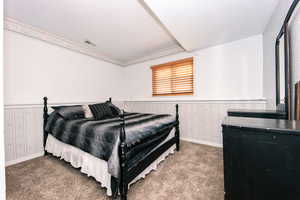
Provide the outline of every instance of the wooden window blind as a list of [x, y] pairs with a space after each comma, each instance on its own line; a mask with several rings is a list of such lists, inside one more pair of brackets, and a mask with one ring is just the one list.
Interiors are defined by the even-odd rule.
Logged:
[[163, 64], [157, 65], [151, 67], [152, 71], [152, 92], [153, 96], [176, 95], [192, 95], [193, 93], [194, 82], [193, 65], [193, 58], [188, 58], [180, 60]]

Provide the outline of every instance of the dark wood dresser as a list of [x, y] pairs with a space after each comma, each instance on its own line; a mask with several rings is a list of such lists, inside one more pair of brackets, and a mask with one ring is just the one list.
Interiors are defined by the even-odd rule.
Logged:
[[224, 170], [225, 190], [225, 200], [300, 200], [300, 121], [238, 117], [227, 117], [222, 123], [223, 131]]
[[279, 119], [287, 119], [287, 113], [285, 112], [274, 110], [259, 110], [251, 109], [253, 110], [243, 109], [230, 109], [232, 110], [228, 110], [228, 116], [246, 117], [261, 118]]

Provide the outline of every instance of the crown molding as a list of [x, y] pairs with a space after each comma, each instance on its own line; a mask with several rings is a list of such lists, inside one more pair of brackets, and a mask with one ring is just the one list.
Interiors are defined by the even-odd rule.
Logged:
[[122, 66], [127, 66], [135, 64], [144, 62], [162, 57], [171, 55], [185, 51], [184, 49], [177, 44], [172, 44], [166, 48], [156, 51], [156, 52], [149, 55], [144, 56], [140, 58], [136, 59], [127, 62]]
[[90, 47], [84, 44], [83, 44], [69, 40], [57, 35], [27, 24], [25, 24], [14, 19], [7, 17], [4, 20], [4, 28], [7, 30], [22, 34], [26, 36], [34, 38], [45, 42], [65, 48], [69, 50], [99, 59], [108, 62], [119, 65], [123, 65], [124, 64], [103, 54], [99, 52], [99, 50], [93, 47]]
[[52, 44], [58, 46], [65, 48], [69, 50], [89, 56], [101, 60], [118, 65], [123, 67], [151, 60], [170, 55], [185, 51], [179, 44], [172, 44], [165, 48], [158, 50], [154, 53], [142, 57], [137, 59], [131, 60], [127, 62], [122, 62], [105, 55], [98, 50], [97, 48], [85, 45], [78, 42], [72, 41], [58, 35], [51, 33], [30, 25], [26, 24], [14, 19], [9, 17], [5, 17], [4, 22], [4, 29], [11, 31], [30, 37]]

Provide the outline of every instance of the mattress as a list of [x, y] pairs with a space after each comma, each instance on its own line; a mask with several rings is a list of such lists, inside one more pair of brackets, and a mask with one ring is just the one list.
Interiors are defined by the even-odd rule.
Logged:
[[[100, 159], [108, 161], [108, 168], [109, 172], [114, 178], [119, 179], [120, 177], [120, 161], [118, 149], [121, 142], [119, 137], [121, 128], [121, 122], [119, 117], [108, 118], [102, 119], [86, 118], [66, 119], [61, 116], [58, 112], [54, 111], [49, 117], [45, 128], [46, 132], [52, 135], [60, 141], [78, 148]], [[141, 159], [149, 152], [164, 140], [168, 135], [175, 124], [176, 120], [174, 116], [166, 114], [136, 113], [125, 113], [124, 118], [126, 137], [127, 152], [128, 166], [130, 168], [134, 166], [132, 164]]]
[[[105, 188], [107, 189], [106, 193], [108, 196], [112, 196], [111, 183], [111, 175], [108, 171], [108, 162], [83, 151], [80, 149], [71, 145], [64, 143], [60, 141], [50, 134], [49, 133], [47, 140], [45, 150], [53, 155], [70, 163], [73, 167], [77, 168], [81, 168], [81, 172], [95, 178], [96, 181], [100, 183], [101, 187]], [[177, 146], [173, 145], [158, 158], [133, 180], [129, 185], [129, 186], [138, 180], [144, 177], [153, 170], [156, 170], [159, 163], [163, 161], [169, 154], [174, 153], [175, 147]], [[165, 140], [161, 142], [158, 146], [153, 149], [152, 152], [158, 148], [170, 139], [175, 136], [175, 130], [173, 129]]]

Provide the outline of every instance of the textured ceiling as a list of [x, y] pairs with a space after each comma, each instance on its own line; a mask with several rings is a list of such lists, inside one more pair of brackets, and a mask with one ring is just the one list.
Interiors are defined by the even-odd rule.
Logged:
[[[190, 51], [204, 48], [244, 38], [262, 33], [269, 19], [279, 0], [220, 0], [216, 1], [208, 0], [174, 0], [170, 1], [164, 0], [111, 0], [107, 1], [89, 0], [5, 0], [5, 17], [17, 24], [24, 24], [74, 42], [92, 50], [94, 55], [101, 55], [96, 57], [125, 66], [135, 63], [179, 52], [185, 50]], [[96, 45], [92, 46], [85, 43], [86, 39]]]
[[219, 0], [215, 1], [209, 0], [174, 0], [170, 1], [158, 0], [144, 0], [147, 5], [158, 18], [181, 45], [185, 49], [189, 51], [200, 49], [244, 38], [263, 33], [264, 30], [279, 0]]
[[111, 0], [107, 1], [91, 0], [23, 0], [5, 0], [5, 16], [11, 18], [20, 22], [57, 35], [76, 42], [83, 43], [88, 40], [95, 44], [97, 49], [101, 53], [110, 58], [115, 60], [119, 63], [126, 64], [161, 51], [165, 51], [169, 48], [179, 47], [176, 41], [163, 27], [156, 19], [149, 14], [149, 13], [138, 0]]

